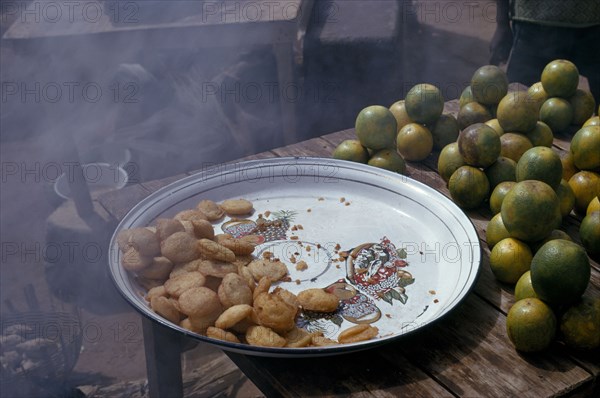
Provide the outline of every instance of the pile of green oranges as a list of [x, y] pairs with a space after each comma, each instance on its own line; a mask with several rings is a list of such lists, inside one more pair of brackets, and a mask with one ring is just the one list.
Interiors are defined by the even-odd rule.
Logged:
[[[600, 347], [600, 299], [584, 295], [592, 274], [588, 255], [596, 254], [600, 248], [600, 212], [596, 211], [600, 185], [600, 130], [594, 117], [595, 103], [590, 93], [577, 88], [579, 76], [576, 66], [565, 60], [557, 60], [548, 64], [542, 73], [541, 80], [526, 91], [509, 92], [503, 72], [494, 66], [481, 67], [474, 75], [470, 87], [463, 92], [458, 120], [461, 130], [456, 143], [450, 144], [442, 150], [438, 163], [439, 174], [447, 181], [451, 197], [462, 208], [469, 209], [478, 207], [488, 200], [493, 216], [486, 229], [487, 241], [490, 251], [490, 267], [496, 279], [503, 283], [515, 286], [515, 302], [507, 315], [507, 335], [519, 351], [530, 352], [544, 350], [559, 336], [568, 345], [578, 349], [594, 349]], [[574, 242], [568, 234], [558, 229], [562, 222], [573, 211], [585, 215], [580, 230], [581, 245]], [[574, 134], [569, 152], [562, 157], [552, 147], [554, 136], [569, 128], [581, 128]]]
[[[357, 139], [344, 141], [334, 151], [334, 158], [357, 161], [401, 173], [406, 173], [406, 161], [424, 161], [435, 150], [439, 150], [438, 173], [446, 181], [452, 200], [463, 209], [476, 209], [487, 203], [493, 215], [486, 229], [486, 238], [490, 251], [490, 268], [498, 281], [515, 287], [515, 302], [507, 316], [507, 335], [519, 351], [529, 352], [543, 350], [560, 336], [567, 345], [580, 349], [597, 349], [600, 345], [600, 300], [585, 294], [591, 275], [589, 256], [600, 254], [600, 123], [594, 98], [589, 92], [578, 88], [579, 74], [576, 66], [568, 60], [554, 60], [543, 69], [539, 81], [527, 89], [511, 91], [506, 74], [497, 66], [485, 65], [475, 71], [469, 85], [460, 96], [458, 117], [443, 113], [444, 100], [438, 88], [430, 84], [418, 84], [409, 91], [405, 98], [389, 107], [369, 106], [359, 113], [355, 126]], [[581, 244], [575, 243], [568, 234], [559, 229], [564, 219], [573, 212], [582, 217], [579, 231]], [[553, 148], [554, 135], [573, 134], [569, 151], [560, 153]]]
[[356, 119], [355, 128], [357, 139], [345, 140], [333, 152], [333, 158], [364, 163], [404, 174], [406, 170], [406, 161], [423, 161], [431, 154], [434, 148], [440, 149], [448, 143], [454, 141], [458, 137], [459, 131], [457, 121], [452, 115], [442, 114], [444, 106], [444, 99], [439, 89], [433, 85], [424, 83], [416, 85], [410, 89], [404, 100], [397, 101], [388, 108], [380, 105], [369, 106], [360, 111]]
[[[499, 197], [506, 193], [510, 184], [506, 183], [534, 179], [546, 182], [556, 190], [562, 205], [563, 215], [568, 214], [574, 206], [578, 212], [584, 212], [589, 201], [600, 193], [597, 182], [599, 166], [595, 166], [600, 152], [600, 139], [598, 131], [598, 116], [592, 116], [595, 109], [594, 99], [589, 92], [577, 88], [579, 76], [576, 66], [565, 60], [555, 60], [548, 64], [542, 73], [540, 81], [527, 90], [508, 92], [508, 81], [504, 72], [496, 66], [488, 65], [479, 68], [472, 77], [471, 84], [461, 94], [458, 121], [461, 131], [457, 140], [443, 148], [438, 159], [438, 172], [448, 184], [452, 198], [461, 207], [467, 209], [478, 207], [489, 199], [492, 210], [499, 210]], [[574, 126], [584, 131], [575, 135], [574, 142], [579, 143], [578, 135], [582, 135], [578, 159], [580, 163], [585, 163], [585, 172], [572, 179], [573, 175], [583, 170], [577, 167], [571, 154], [560, 156], [552, 148], [554, 134]], [[555, 123], [552, 118], [557, 114], [561, 115], [555, 118], [567, 123]], [[554, 102], [560, 102], [565, 107], [553, 107]], [[574, 195], [575, 201], [569, 209]]]

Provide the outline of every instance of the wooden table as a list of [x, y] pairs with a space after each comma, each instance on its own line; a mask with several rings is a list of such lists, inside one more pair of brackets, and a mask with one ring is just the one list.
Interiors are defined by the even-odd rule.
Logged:
[[[5, 44], [11, 44], [15, 49], [50, 57], [60, 49], [69, 49], [68, 54], [78, 66], [99, 59], [109, 59], [115, 64], [137, 62], [139, 57], [149, 58], [158, 50], [198, 50], [203, 48], [226, 47], [239, 47], [261, 45], [272, 46], [277, 66], [278, 90], [282, 116], [283, 132], [283, 143], [296, 142], [296, 101], [285, 93], [289, 87], [297, 88], [296, 69], [302, 62], [304, 38], [315, 0], [232, 0], [200, 1], [180, 0], [168, 1], [162, 0], [136, 1], [118, 0], [94, 1], [87, 0], [79, 2], [35, 2], [19, 1], [9, 2], [1, 7], [7, 18], [16, 18], [2, 38]], [[162, 23], [156, 14], [162, 12], [177, 13], [178, 18]]]
[[[473, 291], [450, 315], [418, 333], [372, 350], [332, 357], [304, 359], [277, 359], [248, 356], [225, 352], [267, 396], [356, 396], [364, 397], [429, 396], [440, 397], [463, 396], [474, 397], [489, 396], [506, 397], [517, 396], [535, 397], [558, 396], [599, 396], [600, 357], [598, 351], [591, 353], [576, 352], [556, 342], [546, 351], [540, 354], [524, 355], [515, 351], [506, 335], [506, 314], [514, 300], [512, 288], [496, 281], [489, 267], [489, 251], [485, 242], [485, 229], [491, 214], [486, 207], [466, 212], [474, 224], [482, 242], [483, 260], [481, 272]], [[354, 131], [349, 129], [256, 155], [247, 159], [257, 159], [288, 156], [310, 156], [329, 157], [337, 144], [354, 136]], [[164, 180], [135, 185], [115, 193], [105, 194], [99, 201], [118, 221], [141, 199], [168, 183], [185, 176], [181, 175]], [[449, 196], [446, 185], [436, 171], [438, 153], [434, 152], [425, 162], [408, 164], [409, 176], [426, 184]], [[595, 297], [600, 296], [600, 265], [592, 260], [592, 278], [587, 293]], [[577, 241], [580, 219], [572, 215], [561, 226]], [[560, 152], [569, 149], [568, 137], [555, 137], [554, 149]], [[147, 358], [152, 359], [153, 343], [164, 348], [164, 342], [147, 342]], [[445, 112], [457, 113], [458, 103], [453, 101], [446, 104]], [[180, 353], [169, 351], [171, 361], [177, 361]], [[152, 323], [151, 329], [163, 335], [173, 332], [161, 331]]]

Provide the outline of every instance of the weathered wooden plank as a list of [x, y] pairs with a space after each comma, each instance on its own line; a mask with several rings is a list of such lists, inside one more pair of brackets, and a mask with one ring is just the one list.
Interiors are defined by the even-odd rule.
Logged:
[[215, 396], [218, 394], [224, 394], [230, 387], [244, 378], [242, 373], [224, 354], [220, 354], [206, 361], [200, 366], [189, 373], [183, 375], [183, 382], [184, 396], [197, 397], [204, 397]]
[[495, 307], [507, 314], [509, 308], [514, 302], [514, 286], [497, 281], [490, 267], [489, 258], [489, 251], [486, 244], [482, 243], [482, 261], [480, 274], [477, 282], [473, 290], [481, 297]]
[[[183, 396], [193, 398], [200, 398], [220, 396], [230, 396], [233, 389], [236, 385], [246, 379], [240, 370], [222, 353], [217, 353], [217, 355], [209, 355], [203, 358], [202, 364], [193, 370], [184, 373], [182, 378], [183, 392]], [[148, 388], [146, 379], [117, 383], [109, 385], [86, 385], [78, 386], [77, 389], [83, 396], [91, 398], [96, 397], [125, 397], [148, 398], [150, 394]], [[256, 393], [256, 397], [260, 396], [255, 388], [248, 388], [249, 391]]]
[[[399, 351], [396, 343], [372, 350], [332, 357], [312, 358], [274, 358], [248, 357], [238, 354], [228, 353], [231, 359], [253, 380], [252, 374], [258, 374], [261, 383], [255, 382], [259, 388], [268, 396], [309, 396], [332, 397], [336, 396], [361, 397], [391, 397], [404, 396], [427, 397], [443, 397], [452, 395], [423, 372], [411, 364]], [[340, 358], [344, 365], [340, 366]], [[290, 367], [295, 370], [290, 373]]]
[[258, 160], [272, 158], [277, 157], [277, 155], [271, 151], [266, 151], [268, 152], [263, 152], [258, 154], [246, 156], [235, 161], [237, 162], [247, 161], [254, 160]]
[[510, 396], [537, 397], [564, 394], [587, 383], [592, 383], [593, 377], [586, 371], [563, 356], [554, 348], [541, 355], [521, 355], [514, 349], [506, 336], [506, 319], [504, 314], [489, 310], [489, 305], [475, 295], [470, 295], [461, 306], [442, 321], [411, 338], [401, 345], [401, 351], [426, 372], [460, 396]]
[[110, 214], [117, 220], [121, 220], [137, 203], [152, 193], [142, 185], [137, 184], [135, 185], [128, 186], [116, 191], [111, 191], [99, 196], [98, 201], [106, 210]]
[[460, 109], [459, 101], [460, 100], [456, 99], [449, 101], [445, 102], [443, 112], [445, 114], [450, 114], [456, 118]]
[[220, 163], [213, 162], [204, 164], [202, 168], [189, 171], [184, 175], [192, 175], [201, 173], [205, 173], [212, 169], [218, 170], [222, 167], [226, 165], [232, 165], [247, 161], [265, 159], [277, 157], [277, 155], [270, 151], [267, 151], [252, 155], [251, 155], [231, 161]]
[[590, 351], [581, 351], [572, 349], [561, 344], [558, 349], [564, 356], [570, 356], [574, 362], [593, 375], [595, 379], [592, 388], [596, 390], [596, 393], [587, 396], [599, 396], [598, 393], [600, 390], [600, 363], [598, 359], [598, 350]]
[[158, 180], [143, 182], [141, 185], [149, 191], [154, 192], [163, 187], [169, 184], [177, 181], [188, 176], [189, 175], [184, 173], [169, 177]]
[[343, 141], [349, 139], [357, 139], [354, 128], [343, 130], [336, 132], [328, 134], [322, 137], [324, 139], [333, 145], [334, 147], [338, 145]]
[[562, 140], [556, 137], [555, 137], [553, 141], [553, 143], [552, 147], [558, 154], [562, 156], [564, 153], [569, 152], [570, 148], [570, 143], [567, 141]]
[[329, 158], [336, 147], [327, 141], [321, 138], [314, 138], [312, 139], [295, 144], [284, 147], [274, 149], [272, 152], [281, 157], [296, 156], [310, 156], [325, 157]]

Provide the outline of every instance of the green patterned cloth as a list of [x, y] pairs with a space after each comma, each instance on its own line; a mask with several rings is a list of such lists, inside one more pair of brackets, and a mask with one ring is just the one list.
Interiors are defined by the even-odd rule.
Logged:
[[584, 28], [596, 25], [600, 25], [600, 0], [511, 0], [511, 7], [512, 19], [515, 20], [553, 26], [576, 27]]

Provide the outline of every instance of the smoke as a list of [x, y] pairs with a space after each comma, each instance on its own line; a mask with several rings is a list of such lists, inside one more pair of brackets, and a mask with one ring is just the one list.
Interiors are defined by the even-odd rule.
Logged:
[[[71, 202], [60, 199], [54, 192], [54, 182], [62, 175], [73, 181], [78, 166], [96, 161], [110, 164], [105, 173], [114, 173], [119, 166], [127, 166], [132, 182], [141, 182], [191, 171], [209, 163], [221, 163], [282, 145], [281, 101], [282, 87], [293, 85], [294, 81], [279, 82], [270, 39], [261, 36], [255, 45], [246, 40], [242, 19], [255, 19], [258, 1], [232, 2], [234, 8], [223, 8], [220, 1], [2, 1], [0, 19], [3, 36], [0, 59], [2, 168], [1, 183], [2, 324], [0, 330], [4, 336], [11, 311], [24, 318], [32, 310], [23, 293], [25, 282], [34, 285], [42, 313], [70, 313], [82, 309], [80, 346], [67, 346], [79, 355], [78, 369], [90, 369], [117, 380], [144, 377], [144, 354], [141, 345], [141, 329], [138, 315], [122, 300], [109, 279], [107, 268], [107, 244], [115, 226], [96, 205], [94, 216], [82, 221]], [[69, 370], [56, 376], [33, 371], [40, 366], [60, 370], [62, 363], [49, 367], [42, 352], [39, 363], [25, 363], [31, 377], [21, 392], [26, 395], [64, 394]], [[46, 321], [37, 321], [32, 335], [15, 337], [47, 344], [54, 354], [63, 343], [49, 335]], [[10, 359], [11, 374], [3, 372], [3, 394], [12, 395], [19, 391], [5, 390], [5, 381], [22, 374], [24, 357], [11, 355], [3, 359]], [[217, 37], [232, 34], [207, 26], [221, 21], [236, 25], [234, 37]], [[93, 175], [85, 174], [94, 198], [97, 182]], [[267, 25], [277, 17], [273, 8], [262, 17]], [[154, 29], [158, 24], [173, 24], [181, 27]], [[207, 27], [208, 35], [188, 25]], [[98, 377], [88, 376], [88, 384], [99, 383]], [[291, 25], [295, 24], [292, 8], [288, 10]], [[268, 29], [260, 35], [278, 34]], [[108, 369], [99, 363], [115, 363]], [[10, 348], [3, 344], [2, 356]]]
[[[280, 81], [277, 68], [281, 66], [268, 43], [278, 41], [280, 32], [254, 33], [243, 25], [280, 22], [295, 28], [306, 12], [293, 2], [229, 1], [2, 1], [2, 14], [7, 58], [2, 67], [3, 138], [8, 139], [17, 126], [47, 139], [48, 149], [62, 141], [74, 141], [80, 157], [109, 141], [133, 152], [143, 179], [152, 179], [191, 170], [204, 162], [225, 161], [283, 145], [286, 127], [281, 105], [293, 107], [298, 113], [297, 140], [352, 126], [354, 116], [364, 106], [375, 103], [389, 105], [402, 97], [412, 85], [425, 81], [440, 84], [447, 99], [458, 97], [473, 70], [450, 68], [454, 57], [479, 56], [469, 62], [483, 64], [487, 53], [487, 41], [468, 39], [460, 32], [485, 30], [489, 37], [494, 26], [492, 2], [408, 1], [343, 2], [330, 0], [317, 3], [310, 12], [303, 63], [287, 81]], [[246, 29], [253, 37], [238, 45], [227, 36], [244, 37]], [[232, 34], [212, 27], [229, 23]], [[58, 148], [52, 153], [61, 159], [69, 155]], [[10, 21], [18, 23], [7, 29]], [[173, 155], [177, 161], [167, 161]]]
[[[107, 142], [115, 142], [124, 149], [130, 149], [144, 167], [143, 179], [151, 179], [188, 171], [207, 161], [225, 161], [282, 144], [276, 139], [275, 122], [265, 125], [261, 120], [277, 120], [279, 102], [260, 92], [257, 99], [252, 87], [267, 88], [277, 79], [273, 58], [263, 46], [245, 45], [221, 47], [219, 39], [206, 40], [202, 29], [215, 21], [229, 21], [241, 36], [245, 30], [239, 27], [259, 2], [234, 2], [228, 9], [219, 2], [192, 1], [102, 2], [2, 2], [4, 19], [11, 17], [18, 23], [6, 32], [8, 61], [3, 64], [2, 79], [3, 137], [9, 140], [13, 131], [24, 125], [28, 134], [39, 136], [55, 157], [67, 161], [79, 161], [68, 157], [72, 152], [56, 146], [58, 142], [74, 142], [80, 156]], [[260, 115], [248, 115], [250, 122], [242, 119], [237, 122], [257, 138], [242, 139], [225, 118], [257, 102], [265, 104]], [[182, 25], [179, 29], [155, 28], [169, 23]], [[243, 54], [257, 51], [260, 56], [248, 61]], [[195, 46], [194, 34], [206, 44]], [[267, 23], [280, 16], [263, 17]], [[186, 27], [189, 20], [196, 29]], [[254, 73], [263, 70], [272, 73]]]

